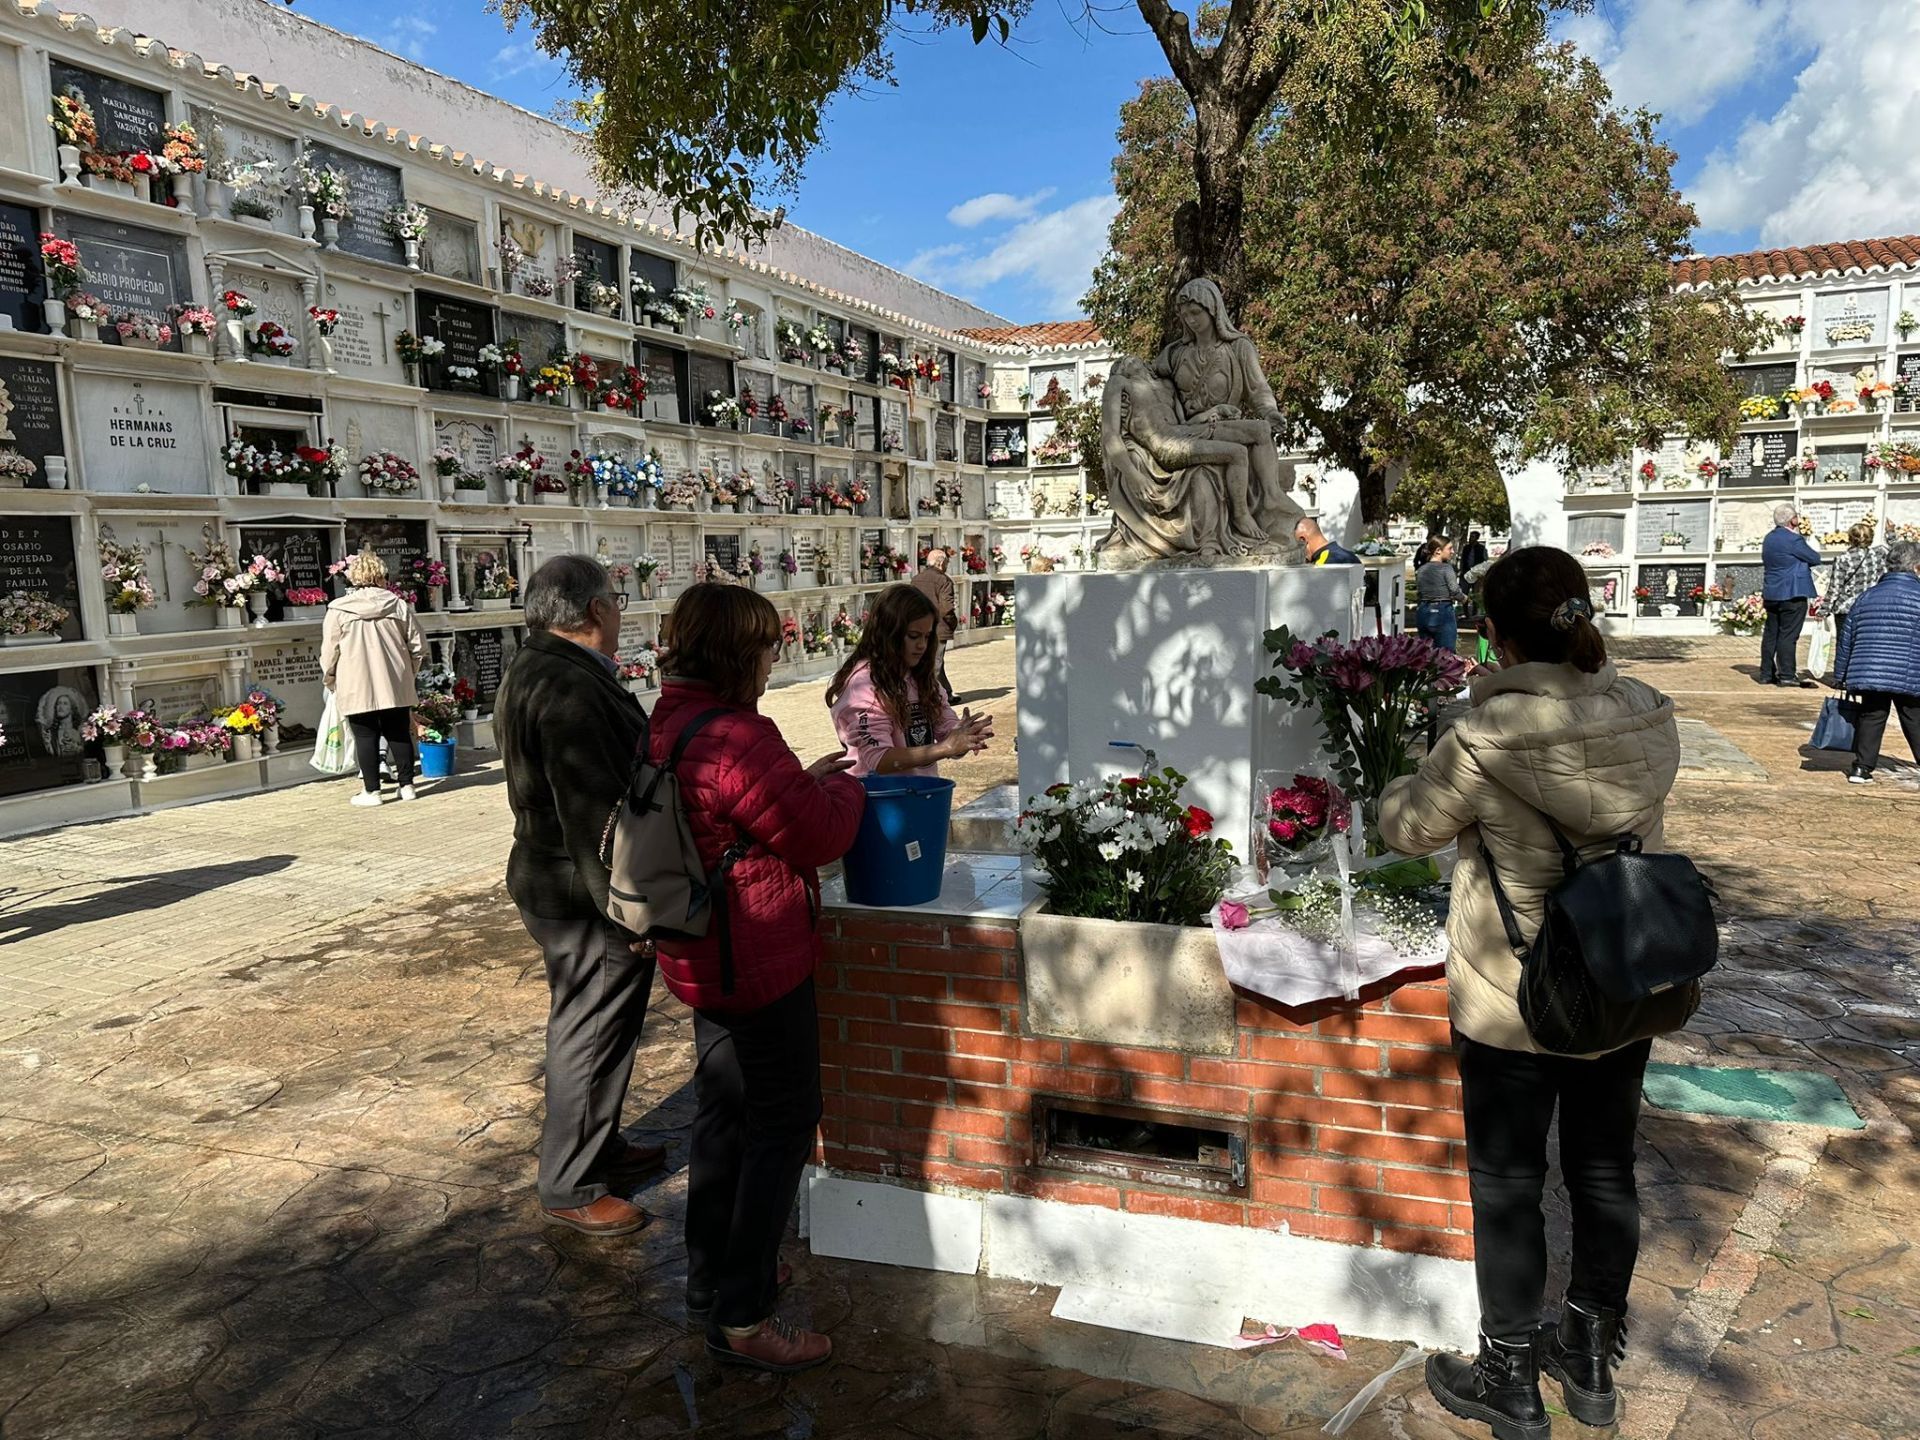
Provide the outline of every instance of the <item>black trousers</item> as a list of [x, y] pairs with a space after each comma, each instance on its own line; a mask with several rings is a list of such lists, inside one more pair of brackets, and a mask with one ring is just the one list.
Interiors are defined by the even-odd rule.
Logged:
[[822, 1112], [817, 1007], [812, 978], [790, 994], [758, 1010], [742, 1013], [696, 1010], [696, 1113], [692, 1124], [686, 1227], [690, 1292], [711, 1291], [715, 1296], [712, 1325], [742, 1327], [756, 1324], [773, 1312], [779, 1247]]
[[1482, 1330], [1490, 1338], [1519, 1342], [1528, 1338], [1540, 1323], [1548, 1268], [1542, 1200], [1547, 1169], [1546, 1140], [1557, 1105], [1559, 1112], [1560, 1162], [1571, 1202], [1573, 1254], [1567, 1298], [1587, 1309], [1624, 1310], [1639, 1248], [1640, 1218], [1634, 1173], [1635, 1133], [1650, 1039], [1593, 1060], [1509, 1051], [1462, 1038], [1459, 1046]]
[[573, 921], [536, 916], [521, 909], [522, 923], [542, 951], [551, 995], [546, 1048], [546, 1111], [541, 1134], [538, 1179], [541, 1205], [552, 1210], [586, 1206], [610, 1192], [599, 1176], [621, 1147], [620, 1118], [654, 975], [654, 959], [632, 953], [629, 933], [598, 915]]
[[357, 713], [346, 717], [356, 745], [356, 754], [364, 789], [369, 793], [378, 793], [380, 789], [380, 740], [385, 740], [400, 786], [412, 784], [415, 770], [415, 754], [411, 710], [405, 706]]
[[1802, 599], [1764, 602], [1766, 617], [1763, 629], [1760, 667], [1762, 683], [1792, 684], [1797, 681], [1797, 648], [1810, 603]]
[[1916, 760], [1920, 762], [1920, 696], [1867, 691], [1860, 696], [1860, 712], [1855, 724], [1854, 771], [1861, 774], [1870, 774], [1878, 763], [1890, 712], [1897, 711], [1901, 727]]

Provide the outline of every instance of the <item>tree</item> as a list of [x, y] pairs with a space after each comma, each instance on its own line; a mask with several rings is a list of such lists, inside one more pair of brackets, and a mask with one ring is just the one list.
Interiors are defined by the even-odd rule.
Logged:
[[1404, 477], [1391, 493], [1390, 511], [1395, 518], [1423, 520], [1429, 531], [1460, 536], [1470, 524], [1481, 524], [1495, 531], [1506, 530], [1511, 522], [1509, 501], [1499, 468], [1483, 456], [1465, 456], [1454, 466], [1414, 472]]
[[[840, 92], [894, 81], [888, 46], [909, 24], [1007, 43], [1034, 0], [526, 0], [494, 0], [509, 25], [530, 19], [540, 49], [563, 62], [588, 99], [578, 106], [603, 182], [666, 198], [703, 243], [761, 235], [780, 218], [762, 209], [763, 192], [791, 192], [821, 139], [820, 114]], [[1198, 24], [1163, 0], [1134, 0], [1192, 108], [1195, 134], [1189, 149], [1194, 205], [1182, 235], [1190, 268], [1216, 276], [1233, 302], [1240, 300], [1246, 146], [1277, 100], [1331, 128], [1377, 134], [1415, 116], [1428, 91], [1404, 80], [1441, 72], [1469, 82], [1468, 56], [1485, 36], [1534, 23], [1544, 5], [1584, 0], [1237, 0], [1202, 5]], [[1090, 31], [1103, 24], [1102, 6], [1082, 0], [1081, 22]]]
[[[1723, 443], [1737, 430], [1739, 395], [1721, 359], [1750, 349], [1767, 327], [1743, 312], [1730, 287], [1683, 296], [1672, 290], [1671, 264], [1687, 253], [1696, 215], [1671, 184], [1672, 153], [1654, 139], [1652, 115], [1617, 111], [1598, 68], [1536, 29], [1489, 39], [1476, 55], [1476, 84], [1459, 86], [1447, 65], [1437, 65], [1424, 84], [1435, 124], [1381, 136], [1332, 130], [1277, 106], [1246, 153], [1245, 293], [1238, 319], [1266, 359], [1282, 411], [1297, 419], [1297, 443], [1359, 476], [1362, 514], [1371, 523], [1386, 518], [1390, 471], [1430, 477], [1552, 454], [1571, 466], [1605, 463], [1676, 428]], [[1115, 179], [1122, 206], [1087, 304], [1108, 337], [1137, 352], [1157, 343], [1169, 274], [1172, 216], [1196, 191], [1185, 155], [1198, 142], [1199, 122], [1178, 87], [1152, 80], [1123, 108]]]

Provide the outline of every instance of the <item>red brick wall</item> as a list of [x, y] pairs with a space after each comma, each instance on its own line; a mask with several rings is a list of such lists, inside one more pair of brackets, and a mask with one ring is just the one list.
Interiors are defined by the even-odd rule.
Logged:
[[[1237, 1001], [1236, 1053], [1227, 1057], [1069, 1042], [1024, 1034], [1018, 933], [1014, 922], [900, 921], [835, 911], [826, 919], [827, 959], [819, 980], [825, 1107], [816, 1159], [840, 1171], [902, 1177], [965, 1190], [1008, 1193], [1226, 1223], [1280, 1228], [1321, 1239], [1465, 1259], [1473, 1253], [1457, 1070], [1450, 1050], [1445, 987], [1437, 978], [1377, 987], [1356, 1000], [1294, 1010], [1242, 993]], [[1090, 1097], [1246, 1120], [1251, 1130], [1249, 1191], [1244, 1199], [1040, 1168], [1033, 1163], [1033, 1095]]]

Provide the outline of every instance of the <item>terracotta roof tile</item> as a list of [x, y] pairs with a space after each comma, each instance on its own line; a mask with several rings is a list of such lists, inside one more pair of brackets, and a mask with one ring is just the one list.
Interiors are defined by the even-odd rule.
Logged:
[[1690, 257], [1673, 265], [1675, 284], [1684, 285], [1726, 281], [1740, 282], [1767, 279], [1787, 281], [1869, 268], [1920, 267], [1920, 235], [1902, 236], [1755, 251], [1736, 255]]
[[1050, 322], [1010, 327], [961, 329], [958, 333], [969, 338], [996, 345], [1020, 345], [1043, 348], [1085, 343], [1098, 343], [1102, 337], [1097, 325], [1089, 319], [1063, 322]]

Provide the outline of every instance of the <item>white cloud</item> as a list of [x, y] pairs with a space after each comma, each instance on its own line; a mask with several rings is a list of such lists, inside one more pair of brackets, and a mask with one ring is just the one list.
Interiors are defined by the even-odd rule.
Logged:
[[375, 38], [375, 43], [384, 49], [415, 61], [425, 60], [426, 43], [438, 33], [438, 27], [432, 22], [417, 15], [396, 17], [388, 27]]
[[957, 227], [970, 229], [991, 221], [1015, 221], [1030, 218], [1042, 204], [1056, 193], [1054, 187], [1047, 187], [1022, 198], [1002, 192], [983, 194], [956, 205], [947, 212], [947, 220]]
[[1116, 196], [1104, 193], [1056, 209], [1029, 214], [1001, 234], [973, 243], [948, 243], [926, 248], [907, 262], [906, 270], [927, 282], [965, 295], [1003, 284], [1017, 285], [1051, 319], [1081, 314], [1081, 299], [1090, 285], [1094, 266], [1106, 249], [1108, 229], [1120, 207]]
[[1920, 10], [1856, 0], [1831, 0], [1793, 21], [1800, 37], [1816, 53], [1795, 78], [1793, 91], [1772, 116], [1750, 120], [1733, 143], [1712, 153], [1689, 191], [1706, 230], [1756, 233], [1763, 245], [1802, 244], [1908, 233], [1915, 229], [1912, 197], [1920, 188], [1920, 152], [1911, 139], [1920, 129], [1920, 99], [1909, 58], [1920, 45]]
[[496, 53], [491, 63], [491, 76], [495, 81], [555, 65], [555, 61], [539, 49], [532, 38], [505, 45]]
[[1655, 110], [1680, 127], [1696, 123], [1727, 96], [1778, 70], [1793, 54], [1786, 42], [1792, 29], [1794, 7], [1790, 0], [1634, 0], [1603, 13], [1598, 9], [1570, 16], [1557, 27], [1558, 33], [1600, 64], [1619, 104]]

